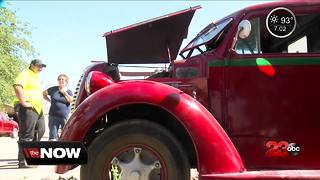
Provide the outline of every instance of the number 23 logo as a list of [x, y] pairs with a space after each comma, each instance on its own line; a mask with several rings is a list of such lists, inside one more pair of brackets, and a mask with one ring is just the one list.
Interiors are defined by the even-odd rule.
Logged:
[[266, 156], [273, 157], [285, 157], [289, 155], [288, 150], [287, 151], [288, 145], [289, 145], [287, 141], [282, 141], [278, 142], [274, 141], [268, 141], [266, 144], [266, 146], [268, 149], [266, 153], [265, 154]]

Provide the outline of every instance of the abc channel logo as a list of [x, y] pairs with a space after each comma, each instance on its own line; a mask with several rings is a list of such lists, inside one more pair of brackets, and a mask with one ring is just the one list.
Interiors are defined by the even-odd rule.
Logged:
[[266, 156], [271, 157], [286, 157], [290, 155], [291, 156], [297, 156], [301, 150], [301, 148], [295, 143], [289, 143], [286, 141], [282, 141], [278, 142], [274, 141], [267, 141], [266, 144], [267, 150], [265, 154]]
[[19, 146], [20, 146], [22, 150], [26, 160], [29, 165], [47, 165], [68, 164], [87, 164], [87, 154], [86, 150], [84, 146], [81, 142], [63, 142], [49, 141], [31, 142], [19, 142]]
[[300, 147], [295, 143], [290, 143], [288, 146], [287, 150], [289, 153], [289, 154], [293, 156], [297, 156], [300, 151]]

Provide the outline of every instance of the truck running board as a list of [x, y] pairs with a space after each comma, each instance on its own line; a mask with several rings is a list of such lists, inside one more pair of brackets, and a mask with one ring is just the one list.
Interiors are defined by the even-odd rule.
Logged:
[[235, 173], [215, 174], [211, 174], [203, 175], [201, 176], [201, 180], [254, 180], [277, 180], [281, 179], [300, 180], [320, 180], [320, 170], [280, 170], [274, 171], [268, 170], [270, 171], [245, 171], [241, 173]]

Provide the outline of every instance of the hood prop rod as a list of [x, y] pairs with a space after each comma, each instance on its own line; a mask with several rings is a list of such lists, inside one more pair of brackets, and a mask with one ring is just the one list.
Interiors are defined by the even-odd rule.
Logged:
[[169, 43], [167, 43], [167, 49], [168, 57], [170, 64], [172, 62], [170, 50], [169, 45]]

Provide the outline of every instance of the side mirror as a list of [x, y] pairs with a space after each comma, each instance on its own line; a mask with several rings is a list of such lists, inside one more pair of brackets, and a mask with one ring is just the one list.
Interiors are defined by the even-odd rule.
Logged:
[[251, 30], [251, 24], [249, 20], [243, 20], [239, 23], [238, 28], [238, 37], [242, 39], [243, 39], [247, 38], [250, 34]]

